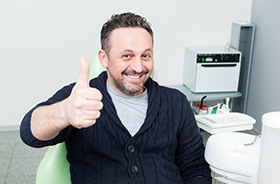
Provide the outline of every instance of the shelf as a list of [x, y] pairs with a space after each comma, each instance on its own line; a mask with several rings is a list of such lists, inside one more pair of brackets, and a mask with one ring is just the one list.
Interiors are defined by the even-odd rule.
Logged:
[[186, 86], [182, 85], [170, 85], [167, 87], [174, 88], [180, 91], [184, 94], [185, 94], [188, 100], [189, 101], [191, 102], [200, 101], [203, 96], [208, 95], [206, 96], [208, 97], [203, 100], [206, 101], [219, 100], [224, 99], [228, 97], [229, 98], [237, 98], [242, 96], [243, 95], [239, 92], [221, 92], [203, 93], [194, 93], [189, 90]]

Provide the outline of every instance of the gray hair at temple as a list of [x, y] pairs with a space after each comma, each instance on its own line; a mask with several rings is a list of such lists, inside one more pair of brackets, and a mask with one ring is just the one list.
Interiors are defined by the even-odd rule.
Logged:
[[130, 12], [126, 12], [126, 13], [119, 14], [115, 14], [111, 16], [111, 19], [110, 19], [103, 25], [100, 33], [101, 37], [101, 48], [105, 51], [108, 56], [111, 48], [109, 41], [111, 34], [114, 29], [126, 27], [136, 27], [143, 28], [148, 31], [152, 38], [153, 43], [154, 42], [154, 38], [153, 33], [151, 26], [151, 25], [145, 18], [141, 16]]

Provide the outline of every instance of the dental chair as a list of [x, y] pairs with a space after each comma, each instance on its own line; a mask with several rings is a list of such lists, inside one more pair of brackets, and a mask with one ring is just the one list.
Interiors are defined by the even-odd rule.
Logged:
[[67, 162], [66, 155], [67, 151], [66, 150], [65, 144], [64, 142], [54, 146], [50, 146], [41, 161], [37, 170], [36, 179], [36, 184], [71, 184], [70, 178], [69, 165], [68, 160]]
[[[67, 152], [66, 147], [64, 142], [53, 146], [50, 146], [42, 159], [39, 164], [36, 175], [36, 184], [71, 184], [70, 177], [70, 170], [69, 166], [70, 166], [66, 158], [66, 156]], [[91, 61], [90, 62], [90, 68], [89, 79], [91, 79], [98, 76], [101, 72], [105, 70], [101, 65], [99, 61], [97, 51], [96, 51], [93, 56]]]

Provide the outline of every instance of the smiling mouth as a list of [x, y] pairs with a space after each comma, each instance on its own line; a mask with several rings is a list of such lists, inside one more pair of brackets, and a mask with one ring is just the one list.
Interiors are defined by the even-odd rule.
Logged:
[[134, 79], [138, 79], [143, 75], [131, 75], [127, 74], [128, 77]]
[[143, 75], [148, 74], [148, 71], [144, 71], [140, 73], [134, 72], [124, 72], [123, 74], [132, 79], [140, 79]]

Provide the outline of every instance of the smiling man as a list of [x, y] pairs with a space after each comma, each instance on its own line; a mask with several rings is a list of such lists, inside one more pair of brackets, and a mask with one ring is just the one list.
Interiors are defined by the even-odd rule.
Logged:
[[210, 169], [204, 158], [204, 146], [191, 108], [185, 96], [177, 90], [161, 86], [150, 78], [154, 66], [153, 54], [153, 31], [144, 17], [131, 13], [114, 14], [103, 26], [101, 32], [101, 49], [98, 53], [101, 64], [108, 70], [88, 82], [89, 66], [85, 58], [81, 58], [80, 74], [77, 82], [66, 86], [58, 91], [46, 101], [38, 104], [27, 113], [22, 121], [20, 131], [22, 140], [27, 144], [34, 147], [42, 147], [59, 143], [65, 142], [67, 150], [67, 158], [70, 164], [71, 182], [75, 184], [161, 184], [165, 183], [174, 184], [182, 184], [211, 183]]

